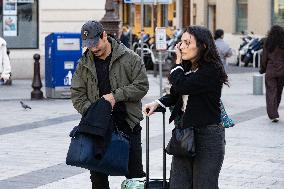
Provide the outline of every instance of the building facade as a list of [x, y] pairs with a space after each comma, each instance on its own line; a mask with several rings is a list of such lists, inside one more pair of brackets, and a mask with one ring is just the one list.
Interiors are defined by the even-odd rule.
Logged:
[[[145, 32], [151, 35], [155, 34], [155, 27], [167, 27], [167, 33], [171, 33], [172, 27], [176, 26], [176, 5], [175, 0], [144, 0], [143, 23], [143, 27]], [[128, 26], [132, 28], [133, 33], [138, 34], [141, 32], [141, 3], [137, 0], [132, 1], [136, 3], [124, 3], [124, 1], [120, 1], [120, 18], [123, 24]]]
[[81, 25], [86, 21], [92, 19], [100, 20], [105, 15], [105, 0], [86, 0], [82, 1], [72, 0], [0, 0], [0, 25], [0, 36], [4, 38], [7, 41], [8, 47], [11, 51], [10, 56], [11, 61], [13, 78], [32, 78], [33, 74], [33, 55], [38, 52], [41, 56], [40, 62], [41, 64], [41, 76], [44, 77], [44, 40], [46, 36], [53, 32], [80, 32]]
[[[209, 28], [212, 32], [221, 27], [225, 32], [225, 39], [234, 50], [235, 54], [237, 54], [237, 50], [242, 41], [241, 39], [242, 31], [249, 33], [252, 32], [257, 36], [261, 37], [265, 36], [272, 25], [277, 24], [284, 27], [284, 0], [171, 0], [168, 4], [162, 5], [167, 7], [166, 13], [152, 11], [152, 14], [148, 13], [144, 14], [144, 25], [148, 25], [145, 21], [150, 17], [152, 21], [149, 28], [146, 27], [145, 32], [153, 35], [155, 26], [161, 26], [168, 27], [167, 33], [170, 35], [174, 28], [185, 28], [190, 25], [201, 25]], [[138, 4], [121, 6], [120, 11], [121, 21], [122, 19], [124, 24], [129, 24], [129, 18], [134, 17], [129, 14], [129, 7], [133, 6], [135, 7], [132, 11], [132, 15], [134, 15], [137, 20], [133, 25], [134, 29], [134, 33], [138, 34], [141, 29], [138, 20], [141, 20], [140, 13], [141, 6]], [[154, 19], [160, 20], [163, 19], [168, 21], [161, 24], [154, 25]], [[158, 6], [163, 6], [152, 3], [145, 6], [144, 11], [146, 6], [151, 7], [153, 11]], [[143, 0], [147, 2], [152, 0]], [[119, 3], [123, 5], [123, 1]]]
[[[0, 36], [5, 39], [11, 52], [10, 55], [13, 73], [13, 78], [32, 78], [33, 72], [33, 55], [38, 52], [41, 56], [41, 72], [43, 78], [44, 76], [44, 40], [46, 36], [53, 32], [80, 32], [81, 25], [87, 20], [92, 19], [101, 20], [105, 13], [105, 0], [86, 0], [82, 1], [72, 0], [0, 0]], [[166, 27], [169, 36], [175, 28], [184, 28], [190, 25], [202, 25], [207, 27], [212, 31], [218, 28], [224, 29], [227, 35], [231, 36], [232, 41], [239, 38], [240, 31], [252, 31], [258, 35], [265, 35], [272, 25], [277, 24], [284, 26], [284, 0], [181, 0], [145, 0], [143, 24], [145, 32], [153, 35], [155, 26]], [[127, 4], [122, 0], [113, 0], [117, 13], [122, 21], [122, 24], [132, 26], [134, 33], [139, 34], [141, 30], [141, 6], [138, 0], [131, 0], [137, 3]]]
[[220, 0], [192, 0], [191, 24], [203, 25], [207, 27], [213, 32], [216, 28], [222, 28], [228, 33], [237, 34], [243, 31], [252, 32], [259, 35], [265, 35], [269, 29], [272, 25], [277, 24], [284, 26], [284, 0], [232, 0], [228, 1]]
[[[277, 24], [284, 26], [284, 0], [207, 0], [171, 0], [166, 4], [152, 3], [158, 1], [146, 1], [147, 2], [152, 2], [144, 5], [144, 20], [145, 32], [152, 34], [155, 26], [159, 26], [179, 28], [183, 28], [190, 25], [202, 25], [208, 27], [212, 32], [217, 28], [223, 28], [228, 33], [237, 34], [243, 31], [253, 32], [259, 35], [265, 35], [272, 25]], [[120, 2], [123, 8], [122, 9], [121, 18], [125, 24], [134, 26], [134, 32], [137, 33], [141, 31], [140, 23], [141, 7], [139, 3], [132, 4], [127, 4]], [[135, 18], [133, 22], [129, 20], [134, 17]]]

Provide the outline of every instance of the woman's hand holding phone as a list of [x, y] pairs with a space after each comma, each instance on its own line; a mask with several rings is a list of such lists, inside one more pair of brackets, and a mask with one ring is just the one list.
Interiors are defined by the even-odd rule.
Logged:
[[176, 64], [181, 64], [182, 60], [182, 57], [180, 48], [181, 42], [177, 43], [175, 47], [176, 57]]

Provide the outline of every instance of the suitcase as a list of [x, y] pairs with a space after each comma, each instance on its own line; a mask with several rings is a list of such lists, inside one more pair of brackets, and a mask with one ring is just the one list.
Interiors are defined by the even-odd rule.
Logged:
[[121, 185], [121, 189], [168, 189], [169, 187], [169, 183], [167, 179], [166, 178], [166, 160], [165, 141], [165, 115], [166, 109], [164, 108], [160, 107], [155, 110], [155, 112], [161, 112], [163, 115], [163, 179], [150, 179], [149, 176], [149, 118], [150, 117], [146, 116], [146, 178], [145, 180], [141, 179], [128, 179], [124, 181]]

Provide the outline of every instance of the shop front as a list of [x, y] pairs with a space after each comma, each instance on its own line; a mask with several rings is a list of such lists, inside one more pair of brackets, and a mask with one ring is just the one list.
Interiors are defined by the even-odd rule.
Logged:
[[33, 55], [36, 53], [40, 54], [41, 77], [44, 78], [45, 68], [45, 61], [44, 63], [45, 56], [44, 52], [45, 42], [45, 37], [54, 32], [64, 32], [79, 33], [83, 23], [90, 19], [101, 20], [105, 13], [105, 0], [96, 1], [90, 0], [84, 0], [84, 3], [76, 0], [0, 0], [0, 37], [3, 37], [7, 42], [7, 46], [10, 50], [10, 55], [12, 70], [12, 77], [15, 79], [30, 79], [33, 75], [33, 62], [34, 64]]
[[0, 10], [2, 19], [0, 19], [0, 35], [6, 40], [8, 48], [17, 49], [25, 48], [26, 49], [38, 49], [38, 0], [0, 0], [1, 5]]
[[[144, 8], [143, 17], [144, 31], [151, 36], [153, 36], [156, 27], [167, 27], [167, 34], [170, 35], [175, 27], [176, 11], [176, 0], [144, 0]], [[122, 18], [123, 24], [128, 26], [133, 27], [133, 33], [140, 34], [141, 30], [141, 1], [137, 0], [133, 0], [132, 3], [123, 3], [123, 14]]]

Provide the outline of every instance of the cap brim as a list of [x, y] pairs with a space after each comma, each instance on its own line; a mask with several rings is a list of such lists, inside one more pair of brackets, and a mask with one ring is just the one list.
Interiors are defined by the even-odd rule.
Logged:
[[90, 39], [82, 40], [82, 46], [85, 47], [95, 47], [97, 44], [99, 40], [99, 36], [98, 38]]

